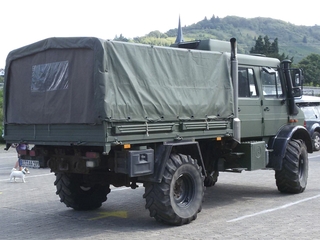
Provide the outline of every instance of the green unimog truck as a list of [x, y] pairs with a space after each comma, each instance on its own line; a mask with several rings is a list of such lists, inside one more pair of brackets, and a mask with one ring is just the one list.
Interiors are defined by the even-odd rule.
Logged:
[[32, 145], [32, 149], [20, 152], [23, 159], [49, 168], [55, 173], [57, 193], [64, 204], [76, 210], [87, 210], [99, 208], [106, 200], [111, 186], [117, 187], [126, 186], [135, 189], [141, 182], [145, 188], [146, 207], [150, 212], [150, 216], [161, 222], [174, 225], [186, 224], [195, 219], [201, 210], [205, 188], [212, 186], [217, 182], [220, 171], [238, 172], [260, 169], [274, 169], [277, 188], [282, 193], [301, 193], [306, 189], [308, 174], [308, 153], [312, 152], [311, 138], [303, 125], [304, 115], [294, 102], [302, 93], [302, 72], [298, 69], [290, 69], [290, 61], [280, 62], [276, 59], [259, 56], [237, 54], [236, 42], [234, 38], [227, 42], [208, 40], [178, 43], [171, 47], [164, 47], [104, 40], [88, 37], [73, 38], [49, 38], [12, 51], [7, 56], [4, 89], [4, 137], [8, 148], [14, 143], [26, 143]]

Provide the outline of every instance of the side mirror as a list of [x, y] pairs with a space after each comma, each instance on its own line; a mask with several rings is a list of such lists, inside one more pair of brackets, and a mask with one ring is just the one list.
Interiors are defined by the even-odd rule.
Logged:
[[299, 87], [294, 87], [293, 90], [293, 97], [298, 98], [302, 96], [303, 94], [303, 92], [301, 88]]
[[291, 69], [291, 73], [292, 85], [293, 97], [297, 98], [302, 96], [303, 94], [303, 73], [301, 69]]
[[302, 87], [303, 85], [303, 74], [301, 69], [292, 69], [291, 72], [291, 77], [293, 82], [292, 83], [293, 87]]

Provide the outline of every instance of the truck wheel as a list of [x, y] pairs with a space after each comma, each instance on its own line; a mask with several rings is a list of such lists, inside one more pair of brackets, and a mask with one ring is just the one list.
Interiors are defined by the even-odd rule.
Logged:
[[107, 200], [107, 195], [110, 191], [109, 185], [101, 185], [97, 184], [91, 187], [83, 187], [81, 179], [82, 179], [80, 174], [55, 173], [56, 177], [56, 181], [54, 183], [57, 189], [56, 194], [60, 196], [60, 201], [64, 203], [68, 207], [70, 207], [76, 210], [92, 210], [101, 207], [102, 203]]
[[304, 191], [306, 187], [307, 183], [308, 173], [308, 155], [305, 143], [301, 140], [297, 140], [293, 139], [288, 143], [285, 156], [283, 159], [282, 169], [275, 172], [276, 184], [280, 192], [287, 193], [300, 193]]
[[214, 173], [205, 177], [204, 184], [205, 187], [213, 187], [216, 183], [218, 180], [219, 171], [215, 171]]
[[314, 132], [312, 136], [313, 148], [314, 151], [319, 151], [320, 149], [320, 133], [318, 132]]
[[196, 219], [197, 213], [201, 211], [205, 187], [204, 186], [204, 178], [202, 174], [202, 170], [197, 163], [197, 161], [188, 156], [180, 154], [171, 154], [167, 162], [161, 183], [157, 183], [147, 182], [144, 184], [145, 188], [145, 193], [143, 197], [146, 198], [146, 207], [150, 212], [150, 216], [155, 218], [158, 221], [173, 225], [178, 225], [187, 224]]

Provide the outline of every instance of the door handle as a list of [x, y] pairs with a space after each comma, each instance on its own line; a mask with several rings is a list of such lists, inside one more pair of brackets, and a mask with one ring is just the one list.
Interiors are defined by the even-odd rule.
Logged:
[[265, 111], [269, 111], [270, 110], [269, 107], [265, 107], [264, 110]]

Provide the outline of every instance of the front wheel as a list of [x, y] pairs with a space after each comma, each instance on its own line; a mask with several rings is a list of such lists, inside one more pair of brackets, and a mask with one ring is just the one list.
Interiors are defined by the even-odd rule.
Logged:
[[307, 183], [308, 173], [308, 156], [307, 149], [305, 143], [301, 140], [297, 140], [293, 139], [288, 143], [285, 156], [283, 159], [282, 169], [275, 172], [276, 183], [279, 191], [286, 193], [300, 193], [304, 191], [306, 187]]
[[144, 184], [145, 190], [144, 198], [146, 198], [146, 207], [150, 212], [150, 216], [155, 218], [158, 221], [174, 225], [180, 225], [189, 223], [197, 218], [197, 213], [201, 211], [204, 193], [204, 179], [201, 168], [196, 161], [189, 156], [178, 154], [171, 154], [167, 162], [161, 183], [156, 183], [148, 182]]

